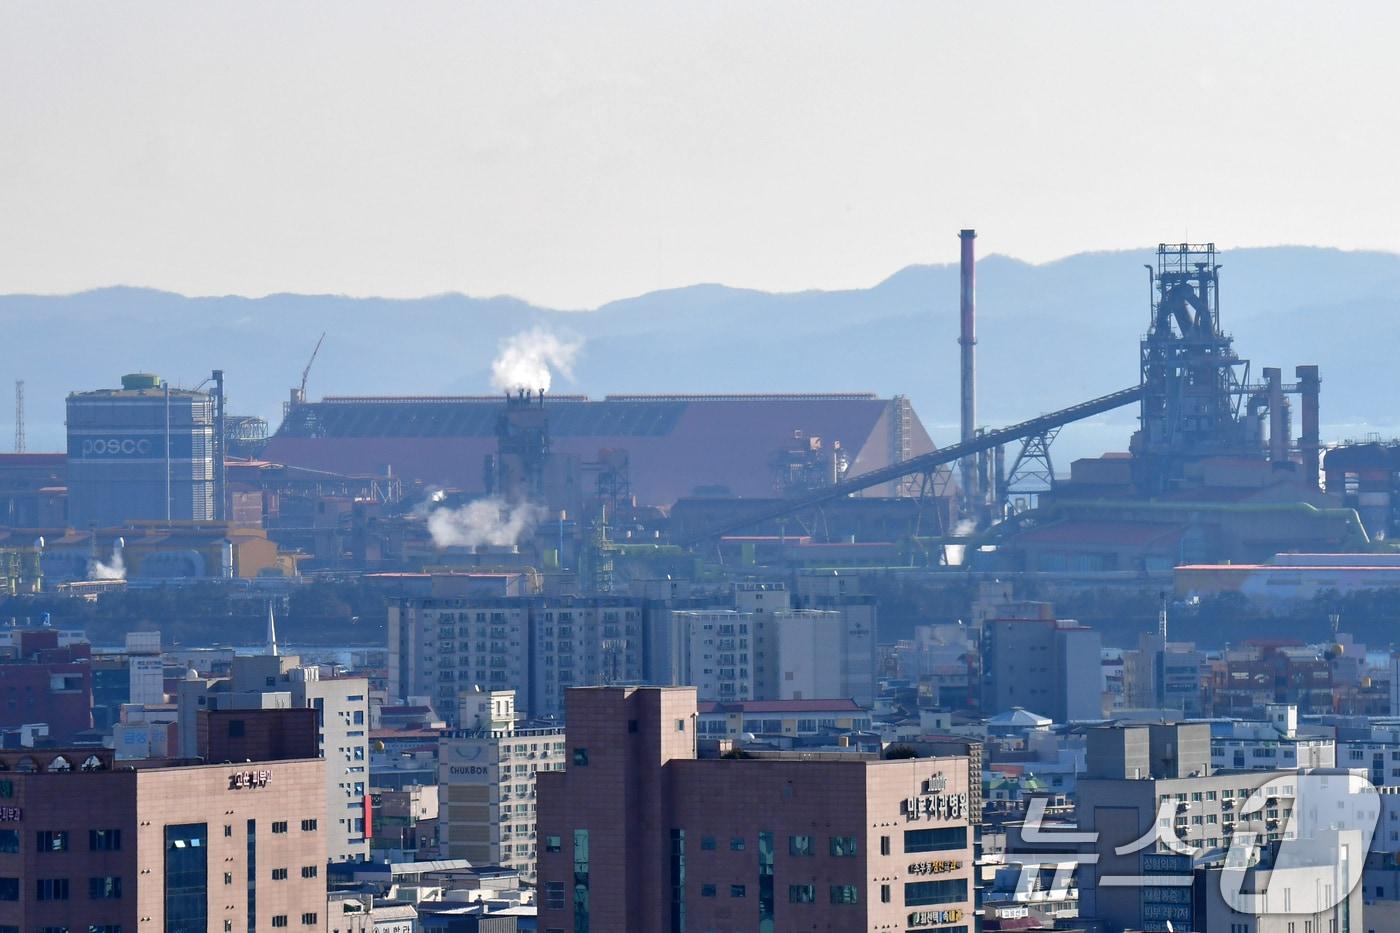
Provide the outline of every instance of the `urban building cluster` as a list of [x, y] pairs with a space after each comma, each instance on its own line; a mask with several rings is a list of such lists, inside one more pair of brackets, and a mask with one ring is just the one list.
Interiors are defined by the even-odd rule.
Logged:
[[[962, 231], [960, 436], [937, 448], [907, 398], [861, 394], [552, 396], [531, 385], [498, 397], [306, 397], [305, 381], [290, 393], [280, 426], [227, 410], [224, 372], [190, 389], [145, 372], [69, 395], [66, 451], [0, 454], [0, 933], [304, 930], [331, 933], [746, 933], [1049, 930], [1346, 933], [1400, 928], [1400, 651], [1335, 611], [1300, 638], [1265, 621], [1182, 637], [1178, 622], [1208, 604], [1279, 611], [1396, 588], [1394, 444], [1323, 446], [1317, 366], [1251, 371], [1221, 326], [1215, 246], [1163, 243], [1151, 268], [1150, 322], [1135, 355], [1139, 384], [1001, 429], [976, 420], [973, 231]], [[1053, 469], [1051, 447], [1059, 428], [1130, 404], [1140, 417], [1127, 449]], [[1127, 607], [1123, 619], [1065, 609], [1095, 599]]]

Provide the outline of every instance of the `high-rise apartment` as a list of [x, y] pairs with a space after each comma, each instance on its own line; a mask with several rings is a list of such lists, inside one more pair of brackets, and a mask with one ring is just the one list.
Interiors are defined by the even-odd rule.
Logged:
[[536, 773], [564, 769], [565, 731], [558, 724], [517, 719], [514, 691], [485, 692], [473, 689], [460, 695], [457, 729], [445, 734], [439, 741], [439, 834], [443, 858], [466, 859], [476, 865], [497, 865], [517, 869], [522, 879], [533, 884], [536, 873]]

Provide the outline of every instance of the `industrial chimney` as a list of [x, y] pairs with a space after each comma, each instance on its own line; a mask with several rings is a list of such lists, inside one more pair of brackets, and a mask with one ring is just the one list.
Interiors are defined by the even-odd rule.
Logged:
[[1299, 383], [1301, 399], [1301, 428], [1299, 440], [1299, 448], [1302, 455], [1305, 482], [1311, 489], [1320, 489], [1321, 457], [1319, 414], [1319, 402], [1320, 388], [1319, 367], [1315, 365], [1300, 365], [1294, 369]]
[[[960, 314], [961, 328], [959, 341], [961, 349], [961, 441], [967, 443], [973, 439], [976, 429], [975, 332], [975, 229], [962, 229], [959, 234], [961, 246], [960, 264], [961, 280]], [[980, 501], [976, 457], [967, 455], [960, 460], [960, 477], [964, 501], [970, 508]]]

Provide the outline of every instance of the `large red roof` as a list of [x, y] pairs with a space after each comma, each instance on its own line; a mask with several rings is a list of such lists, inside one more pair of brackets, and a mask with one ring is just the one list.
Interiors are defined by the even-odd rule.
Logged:
[[[850, 460], [849, 476], [881, 467], [894, 461], [898, 406], [895, 400], [862, 395], [825, 396], [630, 397], [592, 401], [546, 399], [552, 451], [594, 461], [603, 449], [622, 449], [628, 453], [631, 490], [641, 504], [668, 506], [706, 486], [737, 497], [766, 497], [774, 494], [772, 457], [792, 444], [795, 431], [841, 444]], [[332, 400], [298, 406], [268, 444], [263, 457], [285, 464], [349, 474], [381, 475], [389, 468], [403, 479], [475, 492], [484, 491], [484, 458], [496, 452], [495, 419], [503, 404], [495, 399]], [[911, 411], [907, 432], [909, 457], [935, 449], [922, 424]]]

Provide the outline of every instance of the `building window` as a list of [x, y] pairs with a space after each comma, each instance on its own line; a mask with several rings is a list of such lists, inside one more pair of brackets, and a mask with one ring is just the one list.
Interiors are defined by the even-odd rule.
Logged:
[[890, 837], [886, 835], [882, 835], [880, 839], [880, 854], [887, 856], [891, 854], [891, 841]]
[[283, 880], [287, 880], [288, 876], [288, 869], [284, 867], [272, 869], [271, 877], [273, 881]]
[[[257, 828], [256, 819], [248, 819], [246, 823], [245, 851], [247, 892], [246, 905], [247, 933], [257, 933], [257, 905], [256, 890], [257, 856]], [[167, 929], [167, 933], [180, 933], [180, 931]]]
[[90, 925], [88, 927], [88, 933], [121, 933], [121, 926], [118, 924]]
[[704, 836], [701, 840], [701, 849], [705, 851], [714, 851], [716, 848], [716, 841], [714, 837]]
[[0, 853], [15, 853], [19, 852], [19, 832], [15, 830], [0, 830]]
[[882, 903], [891, 903], [891, 886], [888, 884], [881, 884], [880, 889], [880, 898]]
[[19, 879], [14, 877], [0, 877], [0, 901], [19, 901]]
[[[69, 928], [65, 926], [42, 926], [38, 928], [38, 933], [69, 933]], [[15, 930], [18, 931], [16, 926]]]
[[183, 933], [188, 930], [207, 930], [207, 823], [169, 825], [165, 827], [164, 906], [166, 933]]
[[275, 928], [283, 928], [288, 926], [288, 919], [287, 915], [274, 915], [271, 919], [271, 926]]
[[772, 928], [775, 912], [774, 873], [775, 853], [774, 834], [770, 831], [759, 831], [758, 836], [758, 909], [760, 929]]
[[676, 931], [685, 931], [687, 915], [686, 893], [685, 829], [673, 828], [670, 833], [671, 841], [671, 862], [670, 866], [671, 896], [671, 930]]
[[732, 837], [730, 840], [729, 847], [731, 851], [744, 851], [746, 847], [746, 841], [744, 837]]
[[676, 732], [685, 732], [685, 719], [676, 719]]
[[947, 880], [905, 883], [905, 906], [926, 906], [966, 901], [968, 894], [968, 883], [966, 879], [951, 879]]
[[[590, 876], [589, 833], [587, 829], [575, 829], [573, 835], [574, 883], [573, 909], [575, 933], [590, 933]], [[586, 762], [586, 750], [584, 750], [584, 759]]]
[[741, 884], [730, 884], [730, 898], [742, 898], [746, 897], [746, 886]]
[[702, 884], [700, 893], [702, 897], [711, 898], [715, 897], [717, 892], [715, 884]]
[[806, 904], [815, 903], [815, 885], [809, 884], [804, 884], [800, 885], [789, 885], [789, 903]]
[[103, 830], [89, 830], [89, 847], [91, 851], [121, 851], [121, 829], [105, 829]]
[[314, 912], [306, 912], [301, 915], [301, 920], [302, 924], [307, 926], [316, 925], [318, 921], [318, 913]]
[[854, 904], [858, 903], [858, 888], [853, 885], [832, 885], [830, 888], [830, 902], [834, 905], [839, 905]]
[[312, 832], [318, 830], [318, 823], [317, 819], [305, 819], [301, 821], [301, 830], [303, 831]]
[[319, 869], [315, 864], [310, 866], [303, 866], [301, 869], [301, 877], [309, 879], [318, 877]]
[[904, 831], [904, 853], [917, 853], [963, 849], [967, 848], [967, 827], [950, 827], [946, 828]]
[[69, 883], [67, 878], [55, 878], [51, 879], [37, 879], [36, 884], [36, 900], [41, 901], [50, 901], [67, 900], [69, 896]]
[[120, 899], [122, 895], [122, 880], [120, 876], [98, 876], [89, 878], [89, 897], [94, 900], [103, 899]]
[[546, 852], [551, 853], [557, 853], [561, 851], [562, 844], [561, 837], [557, 835], [550, 835], [546, 837]]
[[274, 821], [271, 825], [271, 832], [275, 834], [284, 834], [288, 832], [288, 825], [287, 821]]
[[37, 849], [40, 853], [51, 852], [60, 852], [68, 850], [68, 833], [64, 831], [40, 831], [36, 834], [37, 840]]
[[563, 910], [565, 906], [565, 886], [563, 882], [551, 881], [546, 883], [545, 897], [547, 910]]
[[829, 852], [832, 857], [853, 857], [857, 855], [857, 841], [855, 836], [831, 836], [829, 842]]
[[232, 835], [232, 825], [228, 824], [224, 824], [224, 837], [229, 839]]
[[588, 749], [583, 747], [577, 747], [573, 749], [572, 760], [574, 765], [579, 767], [588, 765]]
[[811, 836], [803, 835], [795, 835], [789, 837], [789, 852], [790, 856], [810, 856], [814, 855], [814, 851], [813, 840]]
[[229, 872], [224, 872], [224, 884], [227, 886], [232, 885], [233, 881], [233, 873]]

